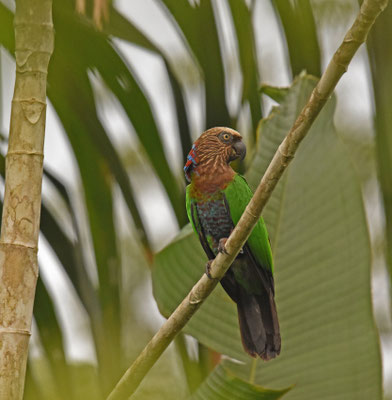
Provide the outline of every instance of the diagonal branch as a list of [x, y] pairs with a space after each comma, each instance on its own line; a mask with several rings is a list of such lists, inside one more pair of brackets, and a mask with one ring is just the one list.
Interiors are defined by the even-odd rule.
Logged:
[[253, 197], [237, 225], [231, 234], [225, 245], [228, 254], [219, 253], [211, 266], [211, 280], [204, 274], [186, 297], [147, 345], [135, 361], [125, 373], [108, 398], [108, 400], [116, 400], [125, 399], [133, 394], [144, 377], [177, 334], [185, 325], [216, 286], [236, 257], [249, 236], [278, 181], [292, 159], [298, 147], [333, 91], [340, 78], [346, 71], [350, 62], [360, 45], [365, 42], [367, 35], [378, 15], [388, 5], [388, 0], [364, 0], [358, 15], [329, 64], [306, 104], [286, 137], [279, 147], [261, 181]]

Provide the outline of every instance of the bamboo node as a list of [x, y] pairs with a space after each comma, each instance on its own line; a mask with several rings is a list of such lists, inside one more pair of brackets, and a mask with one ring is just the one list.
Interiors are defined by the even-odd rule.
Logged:
[[22, 335], [31, 336], [31, 331], [29, 330], [16, 328], [8, 327], [0, 327], [0, 335], [4, 333], [14, 334], [18, 334]]
[[44, 106], [46, 106], [46, 102], [41, 100], [37, 98], [21, 98], [15, 97], [12, 99], [12, 103], [28, 103], [32, 104], [35, 103], [39, 103], [43, 105]]
[[36, 246], [32, 246], [25, 244], [15, 243], [11, 242], [7, 242], [3, 240], [0, 239], [0, 246], [4, 246], [17, 247], [34, 251], [36, 254], [38, 251], [38, 247]]
[[53, 29], [54, 27], [53, 23], [49, 22], [36, 22], [32, 20], [28, 20], [30, 21], [14, 21], [14, 28], [17, 27], [25, 27], [30, 28], [32, 25], [40, 27], [46, 29]]
[[38, 156], [43, 158], [44, 156], [45, 155], [41, 152], [31, 151], [20, 151], [14, 150], [16, 151], [8, 151], [6, 155], [6, 157], [14, 155], [33, 155]]

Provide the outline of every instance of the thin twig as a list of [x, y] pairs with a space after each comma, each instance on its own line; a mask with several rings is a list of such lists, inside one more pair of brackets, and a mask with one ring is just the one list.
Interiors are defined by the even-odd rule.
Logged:
[[144, 377], [177, 334], [185, 325], [216, 286], [236, 257], [249, 236], [278, 181], [292, 159], [300, 143], [306, 135], [317, 116], [332, 93], [337, 83], [346, 70], [357, 49], [365, 41], [369, 31], [380, 12], [387, 6], [389, 0], [365, 0], [356, 19], [329, 64], [306, 104], [286, 137], [277, 150], [254, 195], [237, 225], [228, 239], [225, 246], [229, 254], [219, 253], [211, 266], [211, 276], [215, 279], [210, 279], [204, 274], [186, 297], [147, 345], [135, 361], [125, 373], [109, 396], [107, 400], [117, 400], [129, 398], [135, 391]]

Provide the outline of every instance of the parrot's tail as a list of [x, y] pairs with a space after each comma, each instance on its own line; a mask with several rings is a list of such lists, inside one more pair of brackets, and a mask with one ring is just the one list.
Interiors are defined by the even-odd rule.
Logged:
[[273, 290], [268, 288], [262, 295], [255, 295], [247, 293], [244, 289], [241, 289], [239, 284], [239, 292], [236, 300], [238, 312], [240, 329], [243, 346], [246, 352], [253, 357], [260, 356], [263, 360], [267, 361], [275, 357], [280, 354], [281, 344], [279, 325], [274, 297]]

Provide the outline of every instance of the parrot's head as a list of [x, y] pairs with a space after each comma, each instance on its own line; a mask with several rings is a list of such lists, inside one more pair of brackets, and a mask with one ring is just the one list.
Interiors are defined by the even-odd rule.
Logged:
[[205, 169], [210, 167], [215, 168], [221, 165], [227, 165], [231, 162], [237, 159], [243, 160], [246, 154], [246, 147], [242, 140], [242, 136], [236, 131], [230, 128], [224, 127], [215, 127], [204, 132], [194, 143], [187, 157], [187, 161], [184, 167], [185, 176], [189, 182], [191, 179], [191, 172], [197, 168], [201, 167]]

